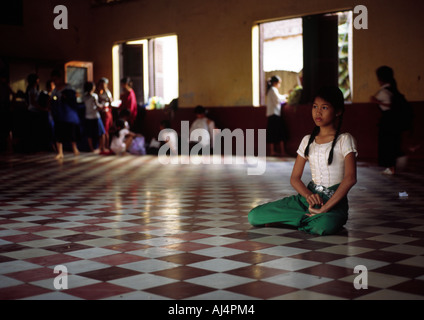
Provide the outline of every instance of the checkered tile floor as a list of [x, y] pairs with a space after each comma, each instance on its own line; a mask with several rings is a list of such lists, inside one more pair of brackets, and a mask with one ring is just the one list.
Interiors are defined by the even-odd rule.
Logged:
[[[259, 204], [295, 193], [288, 183], [294, 159], [268, 159], [266, 174], [259, 176], [247, 175], [247, 165], [233, 164], [223, 165], [161, 165], [156, 157], [80, 155], [76, 157], [68, 154], [62, 162], [55, 161], [52, 154], [0, 156], [0, 299], [153, 299], [239, 300], [260, 299], [424, 299], [424, 175], [411, 172], [392, 177], [381, 175], [378, 168], [360, 162], [358, 183], [350, 193], [350, 219], [341, 234], [330, 236], [314, 236], [281, 226], [254, 228], [247, 223], [247, 211]], [[60, 273], [54, 273], [54, 268], [59, 265], [67, 267], [68, 289], [55, 289], [54, 284]], [[354, 279], [360, 275], [369, 282], [367, 289], [354, 289]], [[365, 265], [368, 273], [353, 273], [356, 265]], [[398, 198], [400, 190], [409, 193], [408, 198]]]

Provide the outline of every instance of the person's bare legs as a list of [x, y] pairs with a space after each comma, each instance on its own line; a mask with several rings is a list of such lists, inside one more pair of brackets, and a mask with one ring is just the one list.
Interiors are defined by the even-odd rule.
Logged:
[[64, 158], [63, 151], [63, 144], [59, 142], [57, 142], [56, 145], [57, 150], [57, 154], [55, 158], [56, 159], [62, 159]]
[[108, 150], [110, 146], [110, 142], [109, 135], [107, 132], [104, 136], [104, 149], [107, 150]]
[[268, 144], [269, 150], [269, 155], [272, 157], [277, 156], [277, 152], [276, 154], [275, 149], [274, 143], [270, 143]]
[[284, 157], [288, 155], [287, 154], [285, 150], [285, 146], [284, 141], [281, 141], [280, 144], [280, 156]]
[[72, 147], [74, 155], [79, 155], [80, 153], [77, 147], [77, 143], [75, 142], [71, 142]]
[[[275, 143], [276, 144], [272, 143], [269, 144], [269, 148], [270, 152], [269, 153], [271, 157], [282, 157], [287, 156], [286, 151], [285, 153], [285, 148], [284, 143], [282, 140], [279, 144]], [[277, 152], [276, 150], [277, 145], [278, 146], [280, 150], [279, 151], [281, 152]]]
[[91, 152], [94, 152], [93, 141], [93, 139], [89, 137], [88, 136], [87, 140], [89, 148]]
[[99, 139], [99, 146], [100, 152], [104, 152], [105, 150], [105, 143], [106, 137], [105, 139], [105, 134], [104, 134], [100, 136]]

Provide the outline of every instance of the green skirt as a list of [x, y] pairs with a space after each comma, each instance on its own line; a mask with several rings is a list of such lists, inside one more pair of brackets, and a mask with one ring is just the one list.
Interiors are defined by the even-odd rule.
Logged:
[[[348, 219], [348, 202], [347, 197], [344, 198], [328, 212], [315, 215], [311, 217], [307, 216], [309, 205], [304, 197], [298, 194], [265, 204], [260, 205], [249, 212], [248, 217], [249, 222], [254, 226], [259, 226], [271, 223], [280, 223], [296, 227], [300, 230], [308, 233], [320, 235], [329, 235], [334, 234], [340, 231]], [[326, 203], [339, 185], [335, 185], [328, 188], [318, 186], [311, 182], [307, 188], [314, 193], [318, 193], [324, 201]]]

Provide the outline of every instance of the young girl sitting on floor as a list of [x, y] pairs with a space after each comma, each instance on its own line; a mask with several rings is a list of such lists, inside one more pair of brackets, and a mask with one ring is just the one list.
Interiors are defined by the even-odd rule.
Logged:
[[[255, 226], [271, 223], [280, 223], [297, 227], [299, 230], [318, 235], [327, 235], [339, 232], [348, 219], [348, 204], [347, 195], [349, 191], [356, 183], [356, 160], [357, 152], [355, 139], [348, 133], [340, 133], [344, 108], [344, 100], [342, 92], [336, 87], [324, 87], [317, 95], [312, 106], [312, 117], [316, 126], [310, 135], [304, 137], [297, 151], [298, 155], [295, 162], [290, 180], [291, 184], [298, 194], [258, 206], [249, 212], [248, 218], [250, 223]], [[301, 180], [305, 165], [309, 161], [312, 177], [312, 181], [306, 186]]]

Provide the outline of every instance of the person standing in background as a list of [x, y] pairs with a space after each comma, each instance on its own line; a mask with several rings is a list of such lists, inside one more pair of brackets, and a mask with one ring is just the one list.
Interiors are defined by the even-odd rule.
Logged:
[[11, 107], [12, 103], [16, 98], [16, 94], [12, 90], [10, 86], [6, 72], [1, 69], [0, 72], [0, 152], [11, 152], [12, 139], [11, 135], [12, 129], [12, 109]]
[[378, 162], [379, 166], [386, 168], [382, 173], [388, 175], [395, 175], [397, 158], [402, 155], [402, 132], [406, 129], [404, 123], [404, 118], [408, 121], [412, 121], [406, 117], [408, 110], [400, 110], [402, 107], [399, 102], [398, 98], [404, 96], [399, 92], [392, 68], [385, 66], [381, 66], [376, 70], [376, 74], [380, 87], [379, 91], [375, 95], [370, 98], [371, 102], [378, 104], [382, 114], [379, 122], [378, 141]]
[[106, 78], [101, 78], [98, 83], [97, 88], [98, 100], [102, 107], [101, 112], [101, 116], [105, 131], [105, 149], [109, 148], [110, 144], [109, 134], [110, 130], [113, 125], [113, 118], [111, 106], [113, 100], [112, 95], [108, 87], [109, 80]]
[[[85, 127], [88, 144], [91, 151], [97, 153], [105, 151], [105, 132], [99, 111], [102, 107], [98, 101], [98, 97], [95, 91], [95, 87], [94, 83], [90, 82], [86, 82], [84, 86], [84, 92], [83, 101], [85, 105]], [[99, 149], [94, 149], [94, 145], [93, 143], [95, 139], [98, 139]]]
[[[270, 156], [285, 156], [285, 148], [284, 144], [285, 136], [285, 132], [281, 115], [281, 105], [286, 102], [286, 96], [279, 93], [278, 89], [281, 85], [281, 81], [280, 77], [276, 76], [272, 76], [267, 83], [267, 88], [266, 101], [267, 109], [266, 113], [267, 117], [267, 142]], [[280, 147], [280, 153], [276, 152], [276, 147]]]
[[64, 158], [63, 143], [70, 143], [74, 154], [76, 156], [80, 154], [77, 143], [80, 137], [80, 121], [77, 109], [78, 109], [77, 102], [76, 91], [71, 88], [64, 80], [62, 73], [59, 69], [56, 69], [51, 72], [52, 90], [50, 96], [50, 104], [52, 115], [54, 122], [54, 133], [56, 144], [56, 148], [57, 154], [55, 159], [60, 160]]
[[132, 82], [129, 78], [125, 78], [121, 80], [121, 87], [122, 91], [121, 96], [121, 105], [119, 109], [120, 112], [125, 109], [129, 110], [130, 112], [130, 117], [129, 122], [131, 127], [133, 125], [137, 115], [137, 108], [138, 108], [136, 96], [134, 91], [132, 88]]

